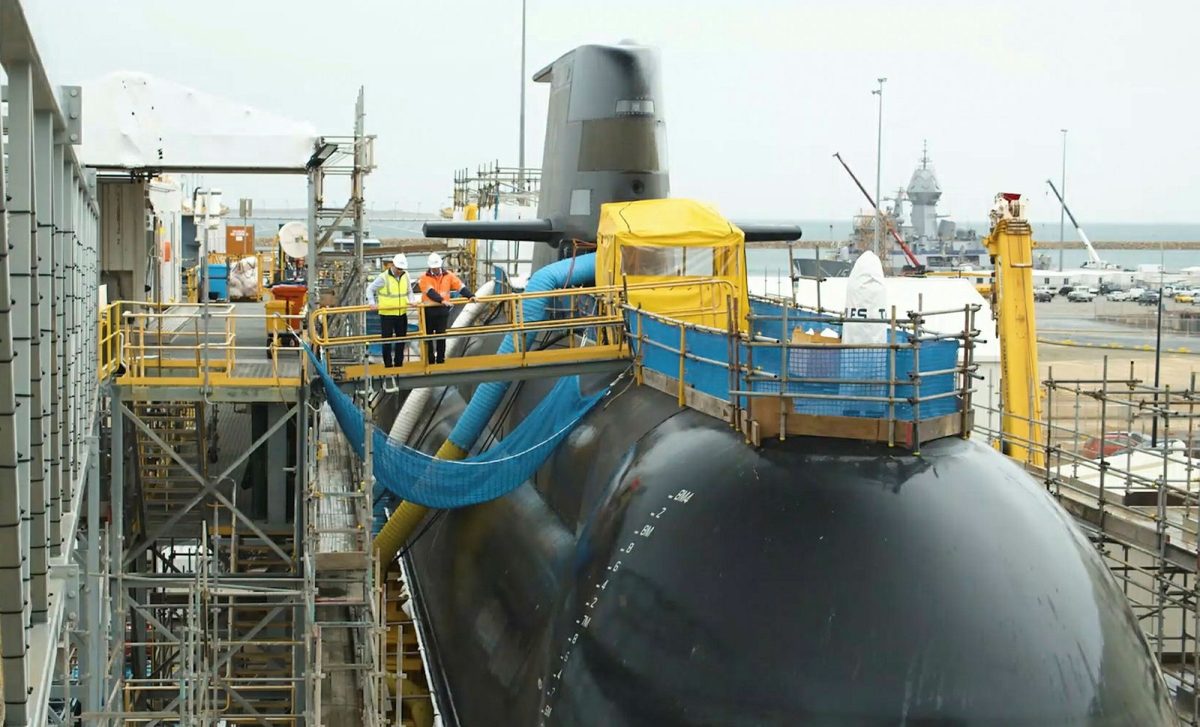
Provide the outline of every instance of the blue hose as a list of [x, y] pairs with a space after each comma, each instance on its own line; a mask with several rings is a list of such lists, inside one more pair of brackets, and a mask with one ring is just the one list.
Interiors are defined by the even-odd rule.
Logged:
[[[451, 442], [465, 451], [469, 451], [497, 409], [511, 382], [503, 381], [482, 383], [476, 390], [471, 400], [448, 437]], [[595, 277], [595, 253], [590, 253], [572, 258], [567, 258], [541, 268], [533, 273], [525, 289], [526, 293], [546, 292], [569, 287], [593, 284]], [[523, 321], [528, 322], [537, 322], [545, 319], [549, 298], [541, 297], [522, 301]], [[501, 342], [498, 353], [502, 354], [514, 352], [516, 332]], [[536, 334], [526, 334], [525, 349], [532, 344]]]

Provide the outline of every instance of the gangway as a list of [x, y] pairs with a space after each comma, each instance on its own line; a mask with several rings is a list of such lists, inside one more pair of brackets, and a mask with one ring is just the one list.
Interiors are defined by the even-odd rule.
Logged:
[[[634, 362], [634, 349], [627, 334], [629, 294], [656, 291], [683, 291], [693, 293], [700, 300], [733, 293], [727, 282], [720, 279], [692, 278], [680, 280], [628, 285], [593, 286], [540, 292], [509, 293], [479, 298], [479, 302], [496, 308], [499, 321], [450, 329], [443, 333], [426, 333], [422, 315], [418, 333], [399, 339], [384, 339], [377, 335], [326, 336], [326, 331], [336, 330], [340, 317], [374, 315], [369, 306], [328, 307], [314, 311], [307, 335], [316, 348], [329, 353], [331, 377], [340, 382], [387, 378], [399, 389], [622, 371]], [[438, 339], [491, 337], [512, 335], [516, 350], [511, 353], [488, 353], [451, 358], [440, 364], [427, 361], [424, 342]], [[403, 365], [389, 368], [379, 363], [347, 359], [367, 345], [398, 343], [415, 349], [416, 357], [406, 356]], [[544, 320], [525, 320], [526, 305], [537, 302], [556, 314]], [[557, 338], [557, 345], [541, 348], [532, 344], [538, 336]], [[461, 306], [468, 301], [456, 298], [451, 304]], [[413, 306], [420, 312], [425, 306]]]

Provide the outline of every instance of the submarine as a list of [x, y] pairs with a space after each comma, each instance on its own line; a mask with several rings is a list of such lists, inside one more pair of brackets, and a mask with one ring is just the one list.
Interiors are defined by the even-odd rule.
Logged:
[[[435, 513], [403, 553], [443, 721], [449, 725], [1172, 725], [1164, 680], [1125, 598], [1092, 544], [1042, 487], [1012, 461], [979, 441], [952, 435], [924, 443], [918, 453], [882, 443], [814, 436], [767, 439], [754, 448], [728, 423], [679, 404], [676, 397], [607, 373], [583, 377], [585, 390], [610, 389], [530, 480], [499, 500]], [[595, 242], [601, 203], [668, 197], [663, 101], [657, 52], [638, 45], [576, 47], [534, 76], [551, 87], [538, 219], [512, 222], [430, 222], [427, 236], [538, 240], [535, 270], [576, 254], [572, 241]], [[449, 436], [478, 387], [437, 389], [407, 441], [433, 453]], [[554, 383], [532, 380], [512, 384], [489, 426], [502, 438], [532, 412]], [[745, 225], [746, 239], [796, 239], [798, 227]]]

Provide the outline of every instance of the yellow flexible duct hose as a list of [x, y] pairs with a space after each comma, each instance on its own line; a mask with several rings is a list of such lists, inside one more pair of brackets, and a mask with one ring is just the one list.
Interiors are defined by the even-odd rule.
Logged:
[[[429, 512], [429, 508], [407, 501], [400, 503], [373, 541], [376, 553], [386, 570], [395, 559], [401, 548]], [[467, 456], [467, 452], [447, 439], [435, 454], [437, 458], [447, 460], [462, 460]]]

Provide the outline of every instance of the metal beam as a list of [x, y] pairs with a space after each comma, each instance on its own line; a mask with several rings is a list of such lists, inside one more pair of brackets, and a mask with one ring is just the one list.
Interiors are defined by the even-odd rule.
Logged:
[[[287, 506], [286, 485], [287, 450], [288, 446], [286, 425], [277, 428], [266, 444], [267, 450], [266, 458], [267, 522], [272, 525], [286, 525]], [[267, 404], [268, 420], [289, 420], [297, 408], [286, 410], [281, 404]]]
[[[6, 719], [11, 718], [19, 725], [25, 719], [27, 695], [26, 646], [24, 627], [24, 582], [22, 573], [25, 556], [21, 534], [21, 510], [17, 447], [17, 422], [15, 394], [11, 290], [9, 272], [8, 201], [4, 169], [0, 163], [0, 654], [2, 658], [3, 692]], [[0, 133], [0, 159], [5, 158], [4, 137]], [[15, 139], [15, 133], [10, 124], [10, 139]]]
[[140, 603], [135, 599], [130, 598], [128, 602], [132, 609], [138, 613], [149, 623], [159, 631], [172, 643], [179, 644], [182, 640], [156, 617], [152, 613], [149, 607]]
[[201, 386], [157, 386], [151, 387], [116, 384], [114, 388], [119, 389], [127, 401], [201, 401], [223, 403], [294, 403], [300, 400], [301, 386], [282, 388], [271, 388], [263, 386], [214, 386], [210, 391]]
[[113, 567], [108, 576], [116, 578], [116, 588], [110, 580], [108, 588], [110, 616], [108, 646], [117, 655], [112, 659], [104, 658], [108, 681], [116, 685], [124, 676], [125, 613], [122, 601], [122, 588], [120, 583], [121, 555], [124, 551], [124, 480], [125, 458], [123, 404], [118, 391], [110, 391], [110, 476], [109, 480], [110, 520], [108, 535], [108, 555], [106, 561]]
[[[252, 642], [255, 636], [274, 620], [278, 615], [284, 611], [285, 607], [280, 606], [271, 610], [252, 628], [242, 640], [233, 643], [231, 649], [210, 666], [210, 672], [215, 675], [220, 673], [220, 669], [226, 665], [242, 648]], [[177, 708], [182, 699], [176, 696], [160, 713], [166, 714]], [[161, 722], [161, 718], [149, 723], [146, 727], [155, 727]]]
[[[613, 346], [613, 358], [601, 358], [592, 361], [574, 362], [541, 363], [505, 368], [450, 371], [424, 374], [397, 374], [392, 377], [400, 390], [478, 383], [489, 381], [512, 381], [559, 377], [579, 374], [614, 373], [628, 369], [633, 364], [629, 357], [616, 355], [617, 347]], [[358, 365], [344, 367], [342, 376], [347, 382], [363, 378], [363, 367]], [[380, 368], [376, 376], [387, 379], [386, 369]]]
[[[17, 488], [21, 514], [21, 540], [23, 595], [26, 634], [21, 638], [28, 640], [31, 598], [30, 551], [31, 538], [30, 437], [32, 393], [30, 384], [31, 368], [31, 312], [32, 284], [30, 272], [31, 254], [34, 242], [33, 191], [33, 68], [27, 63], [6, 65], [9, 84], [9, 194], [12, 200], [8, 210], [10, 235], [9, 255], [10, 299], [12, 303], [11, 326], [16, 413]], [[0, 635], [6, 642], [17, 637]]]
[[64, 328], [65, 301], [64, 296], [65, 275], [64, 260], [66, 237], [65, 199], [68, 169], [65, 164], [65, 151], [62, 143], [55, 143], [52, 169], [52, 182], [53, 229], [50, 265], [52, 274], [49, 307], [51, 352], [50, 357], [50, 396], [49, 413], [50, 446], [47, 456], [50, 470], [49, 485], [51, 495], [49, 533], [50, 557], [60, 555], [62, 548], [61, 525], [63, 510], [69, 498], [68, 488], [69, 470], [64, 467], [64, 390], [62, 377], [65, 355], [66, 336]]
[[34, 117], [34, 175], [33, 179], [34, 223], [34, 247], [30, 256], [30, 327], [31, 343], [30, 374], [31, 406], [30, 454], [31, 524], [31, 619], [33, 623], [44, 623], [47, 619], [47, 585], [49, 530], [47, 513], [49, 468], [46, 449], [48, 441], [49, 373], [50, 344], [47, 335], [50, 327], [48, 298], [51, 275], [48, 266], [52, 241], [51, 170], [53, 163], [53, 121], [49, 111], [36, 111]]
[[253, 717], [258, 724], [264, 725], [264, 727], [270, 727], [270, 725], [257, 709], [234, 688], [227, 684], [223, 686], [224, 691], [228, 694], [248, 711], [249, 716]]
[[171, 518], [123, 558], [123, 565], [127, 566], [157, 539], [166, 533], [189, 511], [210, 493], [229, 508], [234, 516], [240, 519], [286, 563], [293, 559], [284, 551], [250, 519], [244, 515], [236, 505], [217, 489], [222, 482], [290, 418], [297, 412], [298, 407], [293, 406], [286, 415], [276, 422], [215, 479], [209, 481], [185, 460], [134, 413], [122, 404], [121, 412], [131, 420], [137, 428], [173, 459], [194, 479], [204, 487], [184, 508], [177, 511]]
[[[85, 589], [86, 597], [85, 621], [87, 632], [87, 648], [85, 658], [80, 659], [80, 668], [86, 684], [84, 706], [85, 711], [100, 711], [103, 707], [104, 685], [106, 681], [105, 657], [108, 652], [108, 644], [103, 625], [103, 613], [102, 594], [106, 575], [100, 573], [100, 558], [102, 534], [100, 524], [100, 464], [98, 455], [89, 460], [86, 482], [88, 518]], [[93, 436], [92, 442], [98, 449], [99, 435], [97, 431]]]

